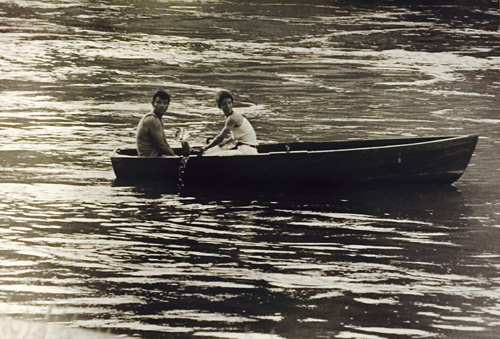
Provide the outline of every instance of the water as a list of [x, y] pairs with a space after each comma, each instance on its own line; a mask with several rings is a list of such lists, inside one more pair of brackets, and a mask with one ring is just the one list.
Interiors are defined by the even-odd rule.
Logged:
[[[89, 328], [144, 338], [210, 337], [215, 338], [398, 338], [492, 338], [500, 335], [500, 207], [500, 127], [500, 47], [499, 18], [495, 3], [465, 1], [419, 5], [397, 1], [374, 4], [315, 1], [5, 1], [0, 4], [0, 315]], [[179, 126], [189, 131], [191, 144], [202, 143], [221, 128], [223, 116], [214, 105], [214, 92], [223, 87], [236, 95], [235, 108], [252, 122], [261, 141], [312, 141], [413, 136], [480, 134], [479, 144], [465, 175], [454, 186], [280, 193], [227, 191], [218, 189], [172, 192], [159, 185], [121, 185], [115, 182], [109, 159], [112, 149], [134, 144], [135, 128], [141, 116], [150, 109], [150, 97], [157, 88], [166, 88], [173, 97], [165, 122], [167, 135], [172, 140]]]

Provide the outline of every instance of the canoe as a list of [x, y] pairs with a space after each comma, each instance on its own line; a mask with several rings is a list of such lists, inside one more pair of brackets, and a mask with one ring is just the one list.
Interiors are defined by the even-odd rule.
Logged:
[[478, 140], [478, 135], [438, 136], [412, 138], [310, 142], [271, 143], [258, 145], [258, 155], [241, 155], [225, 156], [192, 154], [184, 157], [177, 156], [158, 158], [138, 157], [135, 149], [116, 149], [111, 156], [112, 165], [117, 178], [135, 181], [160, 180], [168, 184], [233, 184], [255, 187], [316, 185], [321, 187], [353, 185], [371, 183], [398, 184], [451, 184], [462, 176], [471, 158]]

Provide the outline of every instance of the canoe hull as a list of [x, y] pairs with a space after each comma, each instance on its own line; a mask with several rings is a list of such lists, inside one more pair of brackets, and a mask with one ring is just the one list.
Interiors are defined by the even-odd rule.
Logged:
[[187, 158], [174, 157], [162, 158], [143, 158], [131, 155], [125, 155], [118, 149], [111, 157], [114, 171], [118, 179], [141, 180], [160, 180], [175, 184], [180, 180], [186, 183], [259, 185], [270, 186], [292, 185], [297, 186], [309, 185], [334, 186], [370, 183], [409, 183], [450, 184], [459, 179], [467, 167], [478, 140], [478, 136], [463, 136], [461, 137], [442, 137], [348, 141], [317, 143], [268, 144], [260, 146], [258, 155], [219, 156], [191, 156]]

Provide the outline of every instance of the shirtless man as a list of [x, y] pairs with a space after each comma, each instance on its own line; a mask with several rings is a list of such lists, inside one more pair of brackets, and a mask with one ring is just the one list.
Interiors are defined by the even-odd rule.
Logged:
[[[154, 95], [152, 101], [153, 108], [152, 111], [143, 116], [138, 125], [136, 136], [137, 149], [139, 156], [148, 157], [177, 156], [169, 145], [166, 139], [162, 117], [167, 111], [170, 101], [170, 95], [166, 92], [162, 90], [158, 90]], [[184, 141], [182, 145], [184, 151], [190, 147]]]
[[[226, 121], [224, 126], [220, 133], [214, 138], [207, 145], [201, 149], [202, 153], [208, 154], [224, 154], [228, 155], [247, 154], [257, 154], [257, 146], [258, 144], [255, 131], [247, 119], [240, 114], [233, 111], [233, 103], [234, 99], [230, 92], [226, 91], [219, 91], [216, 96], [216, 101], [218, 106], [223, 112], [226, 118]], [[225, 139], [232, 138], [236, 142], [236, 146], [229, 151], [225, 151], [218, 147], [220, 149], [214, 149], [215, 146], [226, 144]]]

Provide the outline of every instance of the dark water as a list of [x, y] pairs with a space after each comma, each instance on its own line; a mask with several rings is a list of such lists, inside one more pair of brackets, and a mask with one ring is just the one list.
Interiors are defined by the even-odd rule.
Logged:
[[[0, 11], [0, 314], [13, 317], [35, 319], [146, 338], [212, 337], [217, 338], [491, 338], [500, 336], [500, 141], [500, 37], [497, 4], [485, 1], [429, 2], [420, 5], [403, 2], [263, 1], [2, 1]], [[312, 141], [412, 136], [480, 134], [480, 142], [466, 174], [454, 186], [277, 193], [206, 190], [173, 193], [158, 185], [120, 185], [115, 183], [108, 156], [114, 148], [133, 144], [137, 122], [150, 107], [150, 97], [157, 87], [171, 91], [172, 101], [166, 121], [167, 135], [172, 139], [178, 126], [188, 129], [194, 145], [220, 129], [223, 115], [214, 107], [214, 93], [221, 87], [235, 92], [235, 109], [250, 118], [261, 141]]]

